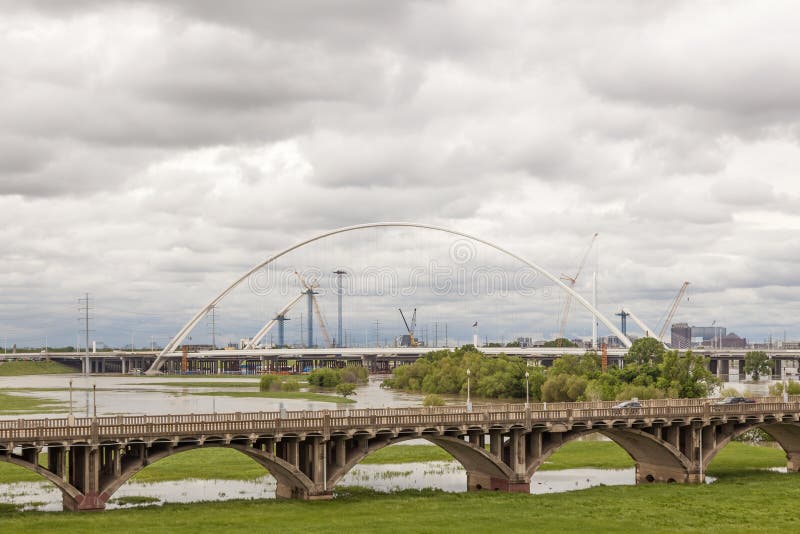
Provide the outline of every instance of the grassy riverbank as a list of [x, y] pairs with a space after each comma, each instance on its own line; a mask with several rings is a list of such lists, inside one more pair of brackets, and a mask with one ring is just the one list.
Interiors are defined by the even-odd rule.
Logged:
[[207, 532], [247, 530], [293, 533], [341, 531], [352, 532], [438, 532], [496, 531], [593, 532], [599, 531], [668, 533], [675, 532], [797, 532], [800, 522], [792, 503], [800, 499], [800, 481], [797, 475], [752, 472], [737, 476], [728, 476], [711, 485], [673, 485], [611, 486], [558, 494], [533, 495], [492, 492], [451, 494], [435, 491], [409, 491], [387, 494], [344, 487], [335, 500], [314, 502], [269, 500], [214, 502], [89, 513], [65, 513], [15, 512], [6, 507], [0, 509], [0, 518], [4, 531], [33, 533], [44, 532], [152, 532], [193, 533], [200, 529]]
[[19, 360], [0, 363], [0, 376], [15, 376], [32, 375], [55, 374], [73, 374], [79, 371], [68, 366], [54, 361], [39, 361]]
[[65, 412], [68, 408], [68, 403], [60, 401], [30, 396], [17, 395], [0, 392], [0, 414], [5, 415], [15, 415], [36, 414]]
[[261, 391], [203, 391], [201, 392], [190, 392], [189, 395], [206, 396], [248, 397], [257, 398], [286, 399], [294, 399], [342, 404], [356, 403], [351, 399], [338, 396], [312, 392], [292, 391], [271, 391], [267, 392]]

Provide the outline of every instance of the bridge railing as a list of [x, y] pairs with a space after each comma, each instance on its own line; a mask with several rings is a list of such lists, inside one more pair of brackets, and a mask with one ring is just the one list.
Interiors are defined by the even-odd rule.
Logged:
[[787, 404], [780, 398], [768, 397], [751, 404], [719, 405], [708, 399], [666, 399], [655, 401], [644, 401], [641, 409], [625, 409], [613, 408], [614, 402], [566, 403], [533, 403], [528, 408], [523, 404], [494, 404], [474, 406], [468, 413], [465, 406], [277, 412], [246, 412], [199, 414], [128, 416], [111, 416], [95, 418], [61, 418], [0, 420], [0, 440], [46, 440], [59, 438], [78, 439], [129, 436], [161, 436], [199, 433], [206, 434], [247, 434], [275, 431], [315, 432], [324, 429], [335, 431], [381, 427], [399, 427], [484, 425], [583, 419], [628, 418], [659, 418], [702, 417], [737, 414], [748, 416], [795, 414], [800, 412], [800, 396], [792, 396]]

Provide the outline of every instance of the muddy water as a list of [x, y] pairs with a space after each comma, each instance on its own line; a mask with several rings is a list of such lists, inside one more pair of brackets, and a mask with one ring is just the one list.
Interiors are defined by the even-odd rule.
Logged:
[[[424, 396], [381, 388], [380, 384], [385, 377], [371, 377], [368, 384], [356, 388], [355, 404], [339, 405], [335, 403], [294, 399], [261, 398], [251, 397], [199, 396], [190, 393], [216, 391], [245, 392], [248, 388], [196, 387], [204, 382], [220, 383], [226, 379], [202, 378], [177, 379], [165, 377], [157, 378], [124, 376], [41, 375], [18, 377], [0, 377], [0, 390], [8, 388], [36, 388], [30, 391], [18, 390], [13, 394], [68, 402], [70, 393], [66, 390], [45, 390], [49, 388], [68, 388], [70, 379], [73, 383], [73, 409], [76, 416], [91, 416], [93, 405], [92, 386], [97, 385], [96, 400], [98, 416], [122, 414], [147, 414], [154, 415], [223, 412], [233, 412], [278, 411], [282, 403], [288, 410], [306, 410], [335, 409], [339, 406], [358, 408], [402, 407], [420, 406]], [[69, 409], [66, 403], [64, 408], [57, 413], [14, 415], [0, 415], [4, 419], [54, 417], [66, 415]], [[236, 382], [252, 382], [254, 390], [258, 387], [258, 378], [242, 376], [234, 378]], [[179, 387], [159, 385], [164, 382], [179, 382], [184, 385]]]

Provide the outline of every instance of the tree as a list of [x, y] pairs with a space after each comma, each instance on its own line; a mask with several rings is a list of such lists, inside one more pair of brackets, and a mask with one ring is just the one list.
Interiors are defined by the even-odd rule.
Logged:
[[772, 362], [764, 351], [750, 351], [746, 353], [744, 363], [744, 370], [745, 374], [751, 374], [755, 381], [759, 380], [761, 375], [771, 374], [772, 370]]
[[661, 342], [654, 338], [646, 337], [635, 340], [625, 356], [625, 364], [632, 364], [643, 365], [650, 364], [657, 364], [661, 363], [665, 350], [664, 346]]
[[717, 379], [707, 368], [708, 360], [701, 355], [697, 355], [689, 351], [682, 355], [677, 350], [665, 352], [660, 367], [661, 375], [656, 382], [656, 386], [666, 392], [668, 397], [693, 398], [704, 397], [710, 394], [718, 383]]
[[440, 396], [434, 393], [425, 396], [423, 402], [423, 406], [442, 406], [445, 404], [444, 399]]
[[356, 390], [356, 385], [352, 383], [343, 382], [336, 385], [336, 393], [340, 395], [345, 398], [352, 395], [356, 395], [355, 388]]
[[569, 347], [573, 348], [578, 346], [571, 341], [565, 338], [557, 338], [553, 340], [544, 343], [544, 347]]

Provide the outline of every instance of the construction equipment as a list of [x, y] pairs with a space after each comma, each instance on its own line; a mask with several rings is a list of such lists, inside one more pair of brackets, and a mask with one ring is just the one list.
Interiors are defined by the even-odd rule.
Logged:
[[[595, 241], [599, 234], [595, 233], [592, 237], [589, 246], [581, 260], [575, 275], [574, 276], [570, 276], [563, 273], [560, 277], [570, 289], [574, 288], [592, 249]], [[570, 294], [566, 294], [565, 299], [564, 306], [561, 313], [561, 317], [559, 325], [559, 333], [557, 338], [559, 345], [564, 337], [564, 335], [570, 311], [572, 298]]]
[[277, 323], [279, 327], [279, 340], [278, 345], [281, 346], [284, 344], [284, 322], [289, 319], [286, 318], [286, 314], [294, 304], [295, 304], [302, 298], [305, 293], [301, 293], [293, 298], [276, 314], [275, 318], [271, 320], [258, 332], [254, 335], [245, 348], [248, 349], [253, 349]]
[[402, 309], [398, 308], [408, 333], [409, 339], [409, 346], [414, 347], [420, 346], [418, 342], [414, 337], [414, 332], [416, 325], [416, 319], [417, 311], [414, 307], [410, 325], [408, 321], [407, 321]]
[[690, 282], [685, 281], [681, 287], [673, 302], [665, 320], [661, 328], [658, 336], [658, 340], [663, 342], [663, 337], [673, 318], [675, 313], [676, 312]]
[[627, 307], [622, 307], [621, 312], [615, 315], [620, 315], [620, 313], [624, 313], [640, 327], [644, 333], [645, 337], [655, 337], [654, 331], [647, 325]]
[[295, 271], [295, 274], [298, 278], [301, 284], [305, 289], [304, 294], [306, 294], [308, 299], [308, 322], [307, 343], [308, 347], [314, 346], [313, 335], [313, 322], [312, 313], [316, 317], [320, 327], [326, 347], [331, 347], [331, 341], [328, 333], [327, 326], [320, 311], [318, 302], [315, 295], [318, 294], [315, 290], [320, 285], [315, 281], [310, 284], [301, 276], [299, 272]]

